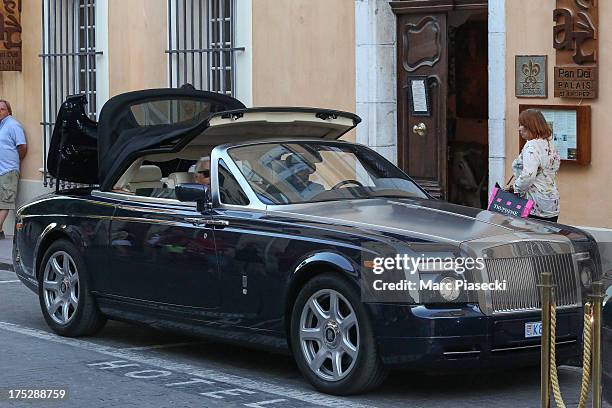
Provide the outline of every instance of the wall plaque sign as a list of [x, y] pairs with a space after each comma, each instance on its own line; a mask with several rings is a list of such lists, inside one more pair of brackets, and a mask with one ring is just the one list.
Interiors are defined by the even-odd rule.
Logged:
[[555, 97], [592, 99], [597, 97], [598, 75], [598, 71], [597, 67], [585, 67], [564, 66], [560, 67], [555, 67]]
[[[552, 142], [559, 153], [561, 157], [562, 162], [571, 162], [585, 165], [590, 163], [591, 159], [591, 108], [587, 105], [519, 105], [519, 111], [521, 112], [526, 109], [537, 109], [541, 111], [552, 131]], [[525, 143], [523, 139], [519, 137], [521, 150]]]
[[553, 13], [553, 19], [556, 23], [553, 29], [553, 46], [556, 50], [554, 97], [595, 99], [598, 95], [598, 73], [597, 69], [598, 55], [598, 0], [556, 0], [557, 7]]
[[529, 56], [517, 55], [515, 58], [515, 93], [516, 97], [527, 98], [547, 98], [547, 56]]
[[21, 18], [22, 0], [0, 0], [0, 71], [21, 71], [22, 67]]

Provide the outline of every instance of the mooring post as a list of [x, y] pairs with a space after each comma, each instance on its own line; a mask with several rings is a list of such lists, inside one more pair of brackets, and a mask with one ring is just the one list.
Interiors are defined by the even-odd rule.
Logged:
[[551, 317], [552, 278], [552, 273], [548, 272], [544, 272], [541, 276], [541, 284], [539, 286], [541, 290], [542, 325], [541, 348], [541, 408], [550, 408], [550, 393], [551, 389], [550, 376], [550, 361], [551, 339], [550, 321]]
[[602, 366], [601, 343], [602, 315], [602, 307], [604, 295], [603, 290], [603, 282], [593, 282], [592, 287], [593, 292], [591, 298], [593, 306], [592, 329], [592, 359], [593, 393], [592, 408], [601, 408], [602, 404]]

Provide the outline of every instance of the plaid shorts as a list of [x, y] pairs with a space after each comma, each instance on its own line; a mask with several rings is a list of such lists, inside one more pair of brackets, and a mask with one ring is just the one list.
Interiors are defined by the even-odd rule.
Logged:
[[1, 175], [0, 176], [0, 209], [15, 209], [15, 204], [19, 179], [19, 171], [13, 170]]

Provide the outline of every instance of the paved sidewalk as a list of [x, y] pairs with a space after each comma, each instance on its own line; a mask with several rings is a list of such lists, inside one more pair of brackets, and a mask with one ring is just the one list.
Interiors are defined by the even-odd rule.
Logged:
[[0, 270], [8, 270], [13, 271], [12, 252], [13, 236], [7, 235], [5, 239], [0, 240]]

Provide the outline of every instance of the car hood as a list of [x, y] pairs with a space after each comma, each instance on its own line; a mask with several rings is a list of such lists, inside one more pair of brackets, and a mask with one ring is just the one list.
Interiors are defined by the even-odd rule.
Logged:
[[368, 230], [401, 235], [420, 240], [458, 244], [468, 241], [510, 234], [515, 234], [520, 240], [535, 235], [548, 235], [552, 234], [583, 236], [580, 231], [571, 227], [553, 223], [541, 222], [505, 216], [494, 212], [456, 205], [431, 199], [382, 198], [365, 199], [288, 205], [276, 207], [273, 212], [306, 221], [343, 226], [359, 227]]

